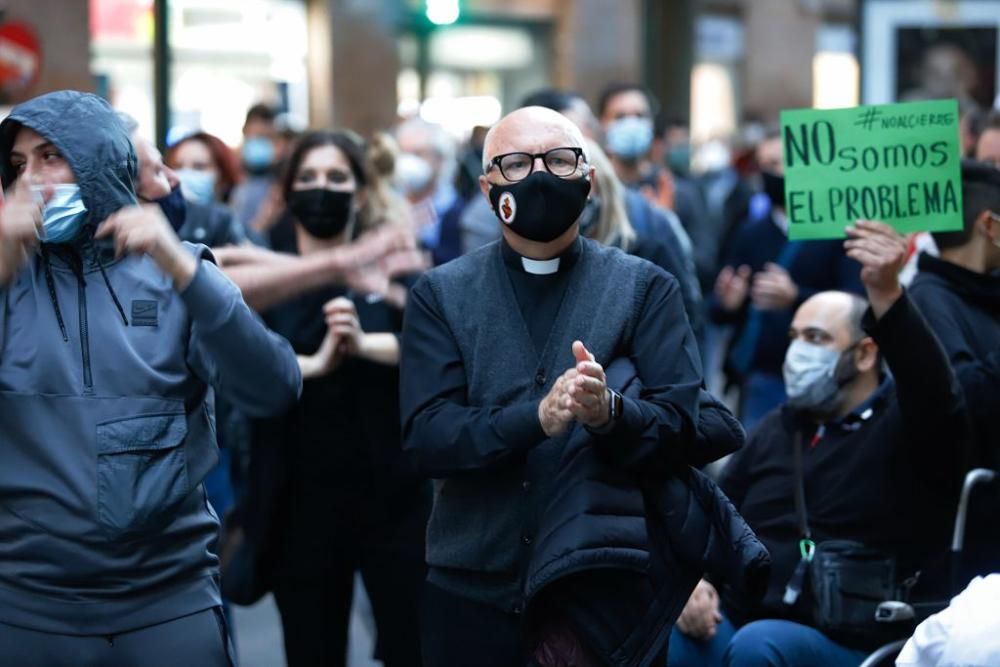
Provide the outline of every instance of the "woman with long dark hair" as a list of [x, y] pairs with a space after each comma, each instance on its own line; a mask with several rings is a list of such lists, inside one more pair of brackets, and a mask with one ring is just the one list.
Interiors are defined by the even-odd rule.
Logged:
[[[272, 496], [270, 536], [263, 548], [269, 553], [270, 583], [281, 613], [289, 667], [344, 665], [355, 572], [361, 573], [373, 609], [378, 635], [376, 655], [388, 667], [420, 664], [417, 605], [424, 576], [424, 531], [430, 502], [429, 489], [400, 458], [398, 387], [399, 336], [402, 312], [381, 298], [330, 285], [263, 313], [270, 326], [290, 341], [299, 357], [305, 380], [301, 399], [284, 417], [255, 424], [254, 466], [268, 465]], [[346, 131], [323, 131], [306, 134], [292, 153], [283, 183], [283, 194], [294, 225], [294, 249], [303, 256], [349, 243], [358, 227], [370, 228], [385, 220], [371, 198], [378, 185], [360, 139]]]

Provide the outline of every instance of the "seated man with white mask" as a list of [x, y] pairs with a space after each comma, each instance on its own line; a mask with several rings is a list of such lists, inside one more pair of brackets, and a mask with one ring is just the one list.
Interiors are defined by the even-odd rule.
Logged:
[[760, 604], [748, 604], [721, 586], [718, 595], [710, 583], [703, 581], [682, 614], [671, 642], [671, 665], [858, 665], [880, 637], [877, 625], [867, 638], [819, 628], [815, 611], [816, 560], [835, 539], [859, 543], [895, 561], [895, 584], [914, 578], [913, 598], [936, 594], [935, 561], [945, 554], [965, 457], [963, 449], [967, 436], [967, 412], [952, 369], [942, 347], [897, 279], [906, 258], [906, 241], [883, 223], [862, 221], [848, 230], [847, 255], [859, 263], [869, 302], [844, 292], [822, 292], [799, 306], [789, 330], [791, 343], [783, 366], [789, 401], [764, 417], [743, 448], [730, 459], [718, 482], [770, 552], [773, 560], [768, 590]]

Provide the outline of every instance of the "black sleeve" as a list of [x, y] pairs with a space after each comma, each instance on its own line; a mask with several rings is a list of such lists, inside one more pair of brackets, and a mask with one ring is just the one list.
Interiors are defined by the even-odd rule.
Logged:
[[502, 407], [475, 407], [468, 405], [465, 363], [449, 327], [443, 317], [429, 282], [425, 277], [411, 291], [404, 319], [402, 342], [400, 391], [404, 451], [422, 475], [433, 478], [441, 478], [506, 464], [547, 438], [538, 418], [538, 400]]
[[609, 433], [597, 436], [596, 442], [602, 453], [618, 466], [632, 468], [662, 454], [674, 459], [681, 457], [695, 436], [694, 426], [697, 422], [699, 393], [702, 382], [702, 371], [699, 353], [692, 331], [686, 320], [677, 282], [657, 269], [651, 279], [641, 309], [632, 342], [631, 358], [643, 387], [639, 400], [625, 397], [622, 418]]
[[[987, 439], [992, 432], [990, 426], [996, 422], [996, 411], [1000, 397], [1000, 345], [985, 357], [978, 357], [975, 351], [970, 348], [967, 342], [967, 334], [963, 331], [960, 322], [944, 304], [934, 303], [933, 298], [941, 296], [932, 291], [918, 292], [915, 287], [911, 296], [941, 343], [953, 367], [963, 391], [972, 424], [975, 429], [983, 431], [976, 434], [976, 441], [988, 447], [991, 443]], [[998, 466], [997, 454], [988, 455], [986, 451], [980, 451], [975, 465]]]
[[870, 308], [865, 315], [863, 325], [866, 332], [874, 338], [894, 377], [901, 423], [908, 455], [916, 470], [929, 480], [953, 486], [965, 470], [967, 455], [965, 447], [958, 444], [968, 442], [968, 423], [963, 396], [952, 368], [940, 343], [905, 291], [892, 307], [877, 322]]
[[760, 438], [761, 426], [765, 424], [765, 419], [751, 435], [742, 448], [731, 456], [726, 462], [717, 480], [718, 485], [736, 508], [740, 511], [750, 485], [754, 454], [761, 445]]

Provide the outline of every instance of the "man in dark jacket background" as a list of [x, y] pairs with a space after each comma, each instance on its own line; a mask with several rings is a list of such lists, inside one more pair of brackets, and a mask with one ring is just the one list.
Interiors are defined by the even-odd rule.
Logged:
[[[477, 665], [481, 667], [521, 665], [556, 638], [522, 624], [525, 601], [523, 581], [532, 553], [541, 509], [555, 497], [552, 482], [567, 438], [583, 429], [603, 455], [624, 469], [634, 469], [679, 452], [694, 438], [701, 373], [698, 352], [684, 313], [676, 280], [653, 265], [579, 237], [579, 218], [589, 194], [592, 175], [579, 129], [560, 114], [537, 106], [517, 110], [496, 124], [485, 141], [482, 189], [502, 223], [502, 239], [425, 275], [413, 289], [404, 323], [401, 388], [404, 446], [422, 473], [437, 480], [434, 506], [428, 530], [429, 577], [423, 620], [425, 664], [434, 666]], [[609, 391], [604, 368], [619, 356], [631, 357], [644, 388], [638, 400]], [[644, 517], [611, 516], [605, 528], [609, 546], [644, 535]], [[568, 642], [582, 653], [595, 650], [578, 628], [568, 628]], [[653, 636], [645, 640], [643, 660], [653, 660], [666, 638]]]
[[206, 500], [202, 479], [217, 461], [212, 389], [223, 390], [240, 409], [260, 417], [281, 411], [298, 396], [302, 378], [292, 349], [260, 323], [202, 246], [183, 245], [157, 206], [136, 207], [137, 158], [124, 125], [104, 100], [89, 94], [61, 90], [18, 105], [0, 125], [0, 177], [11, 194], [0, 213], [0, 506], [0, 664], [24, 667], [172, 667], [179, 664], [227, 667], [233, 664], [218, 588], [218, 518]]
[[[701, 642], [678, 636], [671, 648], [671, 665], [857, 665], [870, 647], [841, 645], [814, 628], [808, 580], [793, 580], [793, 574], [806, 553], [795, 501], [795, 447], [801, 448], [807, 523], [816, 546], [830, 540], [853, 540], [895, 557], [900, 580], [925, 571], [914, 593], [933, 591], [933, 563], [945, 555], [960, 479], [965, 463], [961, 444], [967, 433], [965, 405], [954, 374], [940, 345], [896, 277], [906, 260], [906, 241], [883, 223], [858, 222], [845, 245], [849, 257], [860, 262], [870, 308], [858, 297], [840, 291], [815, 294], [798, 309], [790, 328], [791, 341], [783, 372], [789, 389], [789, 402], [765, 416], [742, 450], [731, 458], [718, 482], [772, 554], [773, 566], [767, 593], [760, 604], [750, 604], [722, 588], [723, 612], [735, 624], [749, 623], [733, 635], [733, 627], [725, 620], [716, 633], [704, 631], [722, 619], [688, 619], [679, 625]], [[717, 607], [696, 596], [690, 603], [703, 616], [717, 613]], [[801, 589], [796, 601], [783, 602], [788, 587]], [[882, 373], [883, 356], [892, 375]]]
[[[997, 273], [1000, 268], [1000, 170], [985, 163], [967, 161], [962, 164], [962, 192], [964, 227], [960, 231], [932, 233], [941, 257], [922, 254], [918, 261], [919, 271], [911, 287], [912, 296], [942, 344], [951, 361], [964, 392], [974, 430], [973, 466], [1000, 469], [1000, 424], [996, 418], [1000, 407], [1000, 277]], [[996, 553], [1000, 553], [997, 536], [991, 545], [970, 543], [973, 567], [985, 573], [997, 571]], [[983, 531], [977, 531], [978, 521], [974, 520], [968, 537], [975, 541], [980, 540]], [[978, 563], [980, 553], [988, 558], [991, 552], [994, 556], [992, 562]], [[988, 525], [993, 526], [994, 513]]]

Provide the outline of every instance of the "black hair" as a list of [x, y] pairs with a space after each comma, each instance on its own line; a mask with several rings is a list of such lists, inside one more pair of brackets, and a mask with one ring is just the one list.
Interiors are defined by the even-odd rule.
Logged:
[[938, 248], [942, 250], [956, 248], [964, 245], [970, 241], [973, 235], [974, 223], [986, 209], [1000, 214], [1000, 170], [988, 164], [971, 160], [963, 160], [961, 165], [963, 212], [963, 229], [947, 232], [932, 232], [931, 234]]
[[615, 97], [624, 93], [635, 91], [642, 93], [645, 97], [649, 106], [651, 114], [654, 117], [659, 113], [660, 106], [658, 101], [649, 89], [644, 86], [634, 83], [619, 82], [611, 84], [604, 89], [599, 97], [597, 108], [597, 114], [598, 118], [602, 118], [611, 100]]
[[247, 112], [244, 125], [248, 124], [253, 120], [257, 120], [262, 121], [268, 124], [274, 124], [277, 114], [274, 108], [266, 104], [258, 103], [250, 107]]
[[538, 106], [550, 109], [557, 112], [563, 112], [571, 107], [576, 96], [569, 92], [553, 88], [542, 88], [534, 91], [523, 98], [520, 107]]
[[286, 164], [282, 181], [282, 193], [286, 201], [291, 192], [295, 181], [296, 175], [309, 152], [315, 148], [331, 145], [337, 147], [347, 158], [353, 175], [359, 189], [367, 187], [370, 181], [366, 158], [366, 148], [364, 140], [353, 132], [346, 130], [320, 130], [308, 132], [303, 135], [297, 143]]

